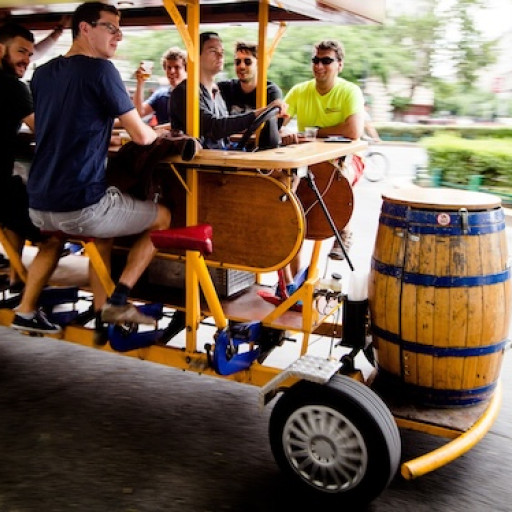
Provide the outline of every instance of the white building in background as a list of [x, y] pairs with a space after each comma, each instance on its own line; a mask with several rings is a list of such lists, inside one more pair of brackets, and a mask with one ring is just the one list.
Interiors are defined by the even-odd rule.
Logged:
[[[497, 62], [482, 70], [478, 83], [485, 90], [495, 93], [498, 99], [497, 106], [497, 116], [512, 117], [512, 113], [509, 109], [512, 98], [512, 60], [510, 57], [510, 49], [512, 46], [512, 27], [500, 37], [497, 50]], [[501, 102], [498, 100], [506, 100]]]
[[[387, 122], [396, 120], [392, 103], [393, 97], [410, 97], [411, 82], [409, 78], [397, 75], [391, 77], [387, 85], [384, 85], [379, 78], [371, 77], [366, 81], [364, 94], [371, 104], [370, 113], [374, 122]], [[415, 88], [410, 107], [406, 111], [401, 121], [416, 123], [429, 117], [434, 105], [434, 91], [424, 86], [420, 86]]]

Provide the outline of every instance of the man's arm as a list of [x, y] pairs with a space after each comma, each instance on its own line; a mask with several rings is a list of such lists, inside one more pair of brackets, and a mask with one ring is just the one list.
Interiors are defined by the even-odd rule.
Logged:
[[26, 124], [29, 127], [31, 131], [35, 133], [35, 124], [34, 113], [29, 114], [29, 115], [22, 119], [22, 122]]
[[136, 87], [133, 99], [134, 104], [140, 116], [144, 117], [154, 112], [154, 110], [149, 103], [144, 101], [144, 90], [145, 78], [144, 80], [141, 67], [139, 67], [135, 73], [136, 81]]
[[344, 122], [343, 122], [336, 125], [319, 129], [317, 136], [320, 137], [326, 137], [332, 135], [341, 135], [353, 139], [358, 139], [363, 135], [364, 129], [364, 113], [360, 112], [350, 115]]
[[[241, 114], [233, 115], [229, 115], [225, 109], [217, 115], [213, 100], [201, 93], [199, 102], [200, 114], [200, 126], [201, 136], [217, 140], [226, 138], [233, 134], [240, 133], [246, 130], [254, 120], [257, 115], [256, 111], [251, 111]], [[172, 119], [170, 123], [174, 126]]]
[[123, 126], [128, 132], [133, 142], [140, 145], [150, 145], [157, 137], [156, 132], [150, 127], [143, 122], [136, 109], [132, 109], [124, 114], [120, 115], [119, 118]]
[[68, 15], [64, 15], [58, 24], [50, 34], [45, 38], [34, 45], [34, 53], [31, 60], [36, 60], [44, 56], [45, 53], [53, 47], [62, 34], [64, 29], [70, 26], [72, 16]]

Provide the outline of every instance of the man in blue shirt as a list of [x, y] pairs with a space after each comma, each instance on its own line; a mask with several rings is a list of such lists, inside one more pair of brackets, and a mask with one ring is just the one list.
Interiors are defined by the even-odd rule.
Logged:
[[[101, 316], [101, 320], [108, 323], [154, 323], [153, 319], [142, 314], [126, 300], [130, 291], [151, 260], [156, 251], [150, 239], [150, 231], [167, 228], [170, 223], [170, 213], [168, 209], [151, 201], [136, 200], [113, 187], [107, 187], [105, 165], [114, 118], [118, 117], [136, 144], [149, 145], [156, 139], [156, 132], [143, 123], [129, 98], [119, 73], [108, 59], [113, 58], [122, 35], [119, 25], [120, 13], [115, 7], [99, 2], [81, 4], [74, 13], [72, 24], [73, 43], [66, 55], [57, 57], [37, 69], [31, 83], [37, 124], [36, 150], [27, 186], [29, 198], [30, 215], [35, 225], [46, 231], [62, 231], [66, 233], [94, 237], [99, 251], [109, 268], [112, 237], [140, 234], [129, 253], [127, 261], [114, 292], [105, 304], [106, 295], [95, 273], [91, 272], [91, 283], [94, 293], [94, 308]], [[47, 333], [60, 332], [60, 327], [49, 322], [36, 306], [41, 291], [56, 266], [63, 242], [54, 236], [41, 244], [40, 249], [29, 269], [25, 291], [12, 324], [16, 329]]]
[[186, 69], [187, 61], [187, 56], [186, 52], [177, 47], [171, 47], [162, 55], [162, 65], [170, 85], [158, 89], [144, 102], [144, 84], [147, 78], [141, 66], [135, 73], [137, 83], [134, 98], [134, 104], [141, 117], [145, 117], [151, 114], [156, 115], [158, 125], [169, 123], [170, 119], [169, 112], [169, 103], [172, 90], [180, 83], [187, 78], [187, 73]]

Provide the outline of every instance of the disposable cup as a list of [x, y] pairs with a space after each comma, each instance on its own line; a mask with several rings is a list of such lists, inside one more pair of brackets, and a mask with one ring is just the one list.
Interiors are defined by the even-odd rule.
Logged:
[[311, 141], [316, 139], [318, 131], [318, 128], [316, 127], [305, 127], [304, 131], [304, 135], [305, 139], [310, 140], [312, 140]]
[[144, 80], [145, 79], [146, 80], [150, 78], [152, 74], [154, 63], [153, 61], [145, 60], [143, 61], [142, 61], [140, 65], [142, 70]]

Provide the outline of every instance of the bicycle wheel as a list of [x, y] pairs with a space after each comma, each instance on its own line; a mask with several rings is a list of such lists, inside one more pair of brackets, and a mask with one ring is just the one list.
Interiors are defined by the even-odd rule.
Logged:
[[383, 153], [371, 151], [365, 157], [365, 162], [364, 175], [367, 180], [371, 182], [376, 182], [381, 180], [387, 176], [389, 169], [389, 162], [387, 158]]

